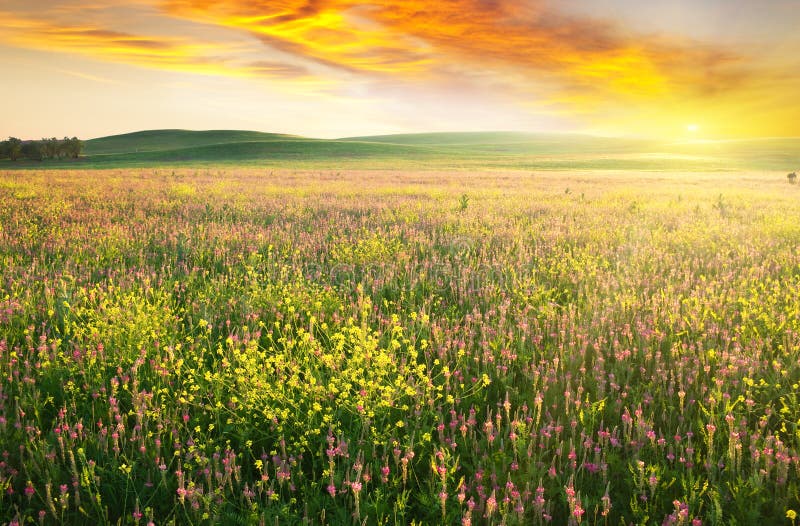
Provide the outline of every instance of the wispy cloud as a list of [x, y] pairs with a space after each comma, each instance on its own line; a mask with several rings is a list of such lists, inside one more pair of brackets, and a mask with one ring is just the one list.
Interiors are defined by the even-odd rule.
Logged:
[[249, 32], [270, 46], [347, 70], [366, 74], [426, 77], [459, 69], [467, 72], [475, 68], [508, 69], [524, 73], [531, 79], [553, 80], [592, 91], [628, 96], [650, 96], [678, 91], [700, 94], [729, 86], [747, 75], [743, 57], [736, 52], [674, 38], [641, 36], [604, 21], [562, 15], [543, 1], [525, 2], [506, 0], [450, 0], [439, 2], [412, 0], [370, 4], [346, 0], [299, 0], [263, 1], [224, 0], [213, 2], [198, 0], [168, 0], [165, 7], [171, 15]]
[[96, 59], [165, 70], [213, 75], [280, 78], [289, 77], [297, 79], [309, 75], [302, 67], [294, 64], [283, 64], [276, 62], [256, 62], [237, 56], [238, 45], [207, 41], [195, 37], [140, 34], [86, 24], [76, 24], [10, 12], [0, 11], [4, 23], [0, 28], [0, 42], [20, 47], [65, 53], [76, 53]]
[[523, 110], [542, 115], [564, 115], [588, 123], [587, 129], [602, 129], [607, 122], [640, 123], [640, 128], [686, 128], [680, 122], [709, 115], [724, 134], [722, 121], [745, 120], [742, 101], [761, 101], [757, 107], [774, 125], [759, 116], [761, 130], [800, 130], [800, 125], [789, 123], [785, 108], [793, 105], [800, 86], [800, 64], [786, 57], [800, 53], [800, 38], [786, 43], [782, 52], [749, 46], [744, 40], [696, 41], [677, 28], [656, 34], [641, 32], [628, 19], [628, 25], [573, 9], [569, 15], [555, 0], [402, 0], [365, 3], [351, 0], [136, 0], [132, 3], [119, 0], [58, 0], [45, 12], [33, 12], [18, 0], [8, 0], [17, 7], [1, 9], [0, 43], [20, 47], [79, 54], [100, 60], [172, 71], [220, 76], [282, 80], [284, 85], [332, 98], [357, 98], [365, 94], [376, 99], [401, 99], [423, 91], [471, 93], [474, 99], [513, 101]]
[[671, 33], [647, 34], [608, 20], [560, 12], [557, 3], [546, 0], [400, 0], [392, 2], [363, 3], [352, 0], [215, 0], [167, 0], [161, 7], [173, 17], [230, 29], [258, 38], [265, 46], [341, 71], [346, 83], [361, 82], [375, 87], [370, 93], [378, 93], [389, 81], [398, 85], [425, 84], [436, 90], [482, 90], [514, 99], [523, 110], [542, 115], [567, 115], [583, 121], [585, 130], [639, 133], [682, 133], [688, 120], [717, 119], [717, 123], [703, 122], [704, 128], [722, 134], [766, 133], [767, 128], [800, 130], [799, 124], [761, 122], [759, 130], [747, 130], [733, 121], [752, 118], [740, 111], [742, 98], [780, 100], [778, 107], [791, 104], [800, 85], [800, 74], [792, 72], [787, 82], [785, 68], [777, 78], [747, 46], [698, 41], [680, 33], [680, 27]]

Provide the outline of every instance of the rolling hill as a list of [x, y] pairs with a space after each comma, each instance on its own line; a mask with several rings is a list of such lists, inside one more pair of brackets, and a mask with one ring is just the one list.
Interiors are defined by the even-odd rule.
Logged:
[[[437, 156], [437, 151], [421, 147], [360, 142], [344, 142], [324, 140], [305, 139], [279, 140], [269, 140], [230, 142], [169, 149], [142, 151], [114, 154], [106, 154], [107, 160], [120, 162], [129, 161], [143, 161], [164, 163], [197, 161], [208, 162], [218, 161], [225, 162], [265, 160], [317, 160], [351, 158], [384, 158], [414, 156], [421, 158]], [[101, 161], [100, 156], [96, 156], [96, 160]]]
[[540, 154], [549, 155], [559, 153], [627, 152], [640, 151], [648, 146], [648, 141], [632, 139], [610, 138], [577, 134], [555, 134], [516, 132], [501, 132], [450, 132], [384, 135], [345, 138], [339, 140], [391, 144], [418, 145], [430, 146], [445, 150], [468, 150], [474, 152], [521, 154]]
[[238, 130], [195, 131], [166, 129], [141, 131], [86, 140], [84, 157], [77, 161], [16, 162], [0, 161], [0, 168], [54, 168], [67, 167], [104, 168], [120, 166], [187, 165], [234, 165], [239, 164], [273, 166], [327, 168], [429, 168], [433, 169], [608, 170], [683, 170], [710, 171], [747, 169], [752, 170], [797, 170], [800, 166], [800, 138], [790, 138], [725, 141], [670, 142], [584, 135], [511, 132], [466, 132], [403, 134], [351, 137], [336, 139], [316, 139], [291, 135]]
[[164, 130], [149, 130], [97, 138], [86, 141], [84, 153], [88, 156], [112, 154], [124, 154], [183, 149], [203, 146], [244, 142], [281, 141], [288, 141], [301, 138], [289, 135], [237, 130], [219, 130], [195, 131], [172, 129]]
[[184, 130], [150, 130], [87, 140], [85, 150], [86, 160], [91, 163], [108, 165], [125, 164], [217, 163], [290, 162], [315, 162], [369, 159], [398, 159], [403, 158], [426, 159], [441, 157], [447, 153], [424, 145], [383, 143], [378, 141], [336, 140], [317, 139], [288, 135], [236, 130], [191, 131]]

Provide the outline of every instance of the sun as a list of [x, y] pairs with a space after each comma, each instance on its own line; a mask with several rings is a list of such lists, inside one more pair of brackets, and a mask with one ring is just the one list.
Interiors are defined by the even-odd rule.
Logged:
[[694, 133], [698, 131], [699, 130], [699, 126], [696, 124], [687, 124], [686, 126], [686, 130], [691, 133]]

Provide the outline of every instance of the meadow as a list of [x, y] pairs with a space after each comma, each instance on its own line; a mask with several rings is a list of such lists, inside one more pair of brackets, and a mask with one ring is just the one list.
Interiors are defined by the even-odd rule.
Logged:
[[169, 167], [214, 169], [257, 168], [338, 171], [346, 170], [469, 171], [613, 170], [718, 172], [729, 171], [791, 171], [800, 166], [800, 138], [771, 138], [709, 141], [695, 140], [672, 141], [570, 134], [509, 132], [455, 132], [403, 134], [324, 139], [282, 134], [237, 130], [213, 130], [197, 131], [167, 129], [141, 131], [86, 140], [83, 155], [78, 159], [48, 159], [44, 161], [0, 159], [0, 170], [23, 170], [148, 168], [165, 170]]
[[0, 524], [398, 524], [492, 525], [589, 524], [707, 525], [796, 524], [800, 494], [800, 188], [788, 183], [783, 172], [448, 170], [328, 170], [211, 166], [93, 170], [17, 170], [0, 172]]

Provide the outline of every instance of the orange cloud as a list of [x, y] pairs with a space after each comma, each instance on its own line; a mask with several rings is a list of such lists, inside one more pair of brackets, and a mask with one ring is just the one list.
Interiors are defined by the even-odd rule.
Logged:
[[262, 1], [226, 0], [170, 0], [164, 5], [171, 15], [246, 31], [271, 46], [350, 71], [372, 74], [435, 76], [444, 70], [450, 73], [455, 69], [467, 71], [477, 68], [506, 69], [526, 72], [530, 78], [544, 78], [594, 91], [631, 97], [657, 95], [675, 91], [703, 93], [728, 85], [743, 74], [739, 69], [741, 59], [735, 54], [690, 42], [658, 40], [650, 37], [632, 36], [605, 22], [560, 15], [542, 2], [525, 4], [509, 0], [453, 0], [437, 2], [414, 0], [369, 4], [348, 0], [298, 0]]
[[[535, 114], [576, 116], [593, 131], [671, 134], [684, 132], [686, 119], [701, 121], [706, 109], [715, 108], [714, 118], [748, 119], [736, 113], [742, 97], [766, 97], [759, 89], [770, 76], [759, 62], [738, 49], [694, 41], [678, 35], [644, 35], [604, 20], [560, 14], [555, 4], [541, 0], [522, 2], [514, 0], [402, 0], [367, 4], [353, 0], [168, 0], [161, 6], [173, 17], [236, 30], [256, 37], [269, 47], [338, 69], [351, 78], [371, 79], [377, 94], [387, 82], [440, 85], [440, 89], [464, 89], [468, 86], [512, 98]], [[790, 103], [792, 89], [800, 88], [796, 74], [768, 97]], [[703, 129], [747, 135], [749, 131], [720, 122], [706, 122]], [[800, 134], [797, 123], [763, 124], [752, 133], [768, 133], [793, 127]], [[613, 122], [625, 122], [625, 128], [615, 128]]]
[[[379, 99], [412, 98], [411, 91], [443, 93], [457, 89], [477, 101], [491, 99], [513, 101], [532, 114], [573, 117], [591, 130], [616, 132], [685, 130], [686, 122], [701, 122], [702, 129], [737, 134], [800, 133], [800, 125], [788, 119], [800, 86], [800, 65], [779, 52], [765, 53], [740, 46], [696, 42], [677, 34], [645, 35], [615, 23], [585, 16], [563, 14], [553, 0], [402, 0], [367, 3], [350, 0], [137, 0], [133, 9], [120, 0], [59, 1], [45, 13], [0, 12], [5, 22], [0, 28], [0, 44], [84, 54], [99, 59], [173, 71], [256, 78], [288, 79], [287, 86], [302, 86], [338, 99], [366, 95]], [[133, 24], [120, 25], [125, 8], [134, 10]], [[758, 130], [747, 130], [747, 122], [758, 123]], [[787, 44], [795, 57], [798, 44]], [[218, 40], [205, 39], [212, 32]]]
[[375, 22], [370, 8], [365, 9], [355, 2], [278, 1], [274, 2], [215, 2], [171, 0], [165, 4], [167, 12], [175, 16], [245, 31], [253, 35], [272, 48], [309, 58], [322, 64], [353, 72], [386, 73], [421, 73], [431, 63], [425, 49], [407, 35]]
[[136, 34], [103, 28], [87, 24], [77, 25], [0, 11], [0, 16], [5, 22], [0, 28], [0, 42], [20, 47], [52, 51], [77, 53], [98, 59], [166, 70], [205, 74], [250, 77], [285, 77], [300, 78], [309, 75], [302, 67], [296, 65], [242, 60], [236, 57], [236, 47], [216, 42], [203, 42], [193, 38]]

